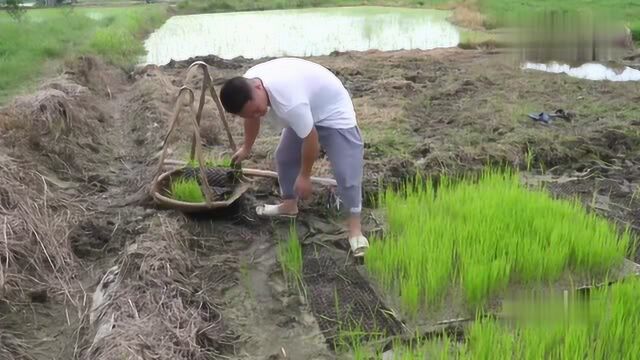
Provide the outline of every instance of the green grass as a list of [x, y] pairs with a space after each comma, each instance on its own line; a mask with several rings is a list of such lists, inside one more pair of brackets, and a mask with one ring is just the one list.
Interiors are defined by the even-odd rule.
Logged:
[[604, 277], [612, 267], [621, 263], [631, 247], [629, 231], [619, 235], [613, 225], [591, 213], [587, 213], [578, 202], [553, 200], [543, 189], [527, 190], [520, 184], [518, 175], [506, 171], [486, 170], [477, 182], [467, 178], [455, 184], [450, 179], [442, 178], [436, 194], [431, 181], [419, 178], [407, 184], [403, 191], [386, 190], [378, 199], [386, 214], [388, 229], [383, 239], [373, 239], [366, 255], [366, 267], [383, 288], [392, 293], [399, 294], [403, 309], [410, 315], [414, 315], [426, 305], [438, 304], [451, 286], [460, 286], [468, 306], [481, 306], [490, 297], [498, 294], [514, 281], [527, 285], [556, 281], [568, 269], [575, 275], [591, 279]]
[[171, 195], [175, 200], [193, 203], [201, 203], [205, 201], [204, 195], [197, 180], [192, 178], [188, 179], [184, 178], [179, 178], [171, 182]]
[[178, 5], [179, 10], [190, 13], [207, 12], [241, 11], [258, 10], [266, 10], [296, 8], [317, 7], [352, 6], [363, 5], [381, 5], [411, 7], [430, 7], [448, 2], [448, 0], [344, 0], [246, 0], [183, 0]]
[[77, 8], [70, 11], [63, 9], [47, 9], [29, 10], [22, 22], [13, 21], [5, 12], [0, 12], [0, 102], [17, 93], [31, 87], [36, 80], [44, 74], [47, 62], [61, 60], [83, 54], [97, 54], [120, 66], [128, 66], [136, 62], [138, 57], [144, 54], [144, 48], [139, 36], [161, 25], [167, 17], [165, 7], [157, 5], [153, 6], [113, 8]]
[[303, 262], [302, 257], [302, 250], [295, 225], [290, 225], [288, 240], [281, 240], [278, 244], [278, 256], [282, 271], [285, 277], [286, 282], [291, 286], [302, 286], [302, 266]]
[[144, 55], [145, 51], [139, 36], [150, 32], [164, 23], [168, 16], [164, 7], [160, 6], [145, 7], [104, 9], [99, 13], [106, 15], [104, 19], [100, 20], [100, 26], [95, 32], [89, 44], [89, 48], [114, 63], [121, 66], [126, 66], [136, 62], [139, 56]]

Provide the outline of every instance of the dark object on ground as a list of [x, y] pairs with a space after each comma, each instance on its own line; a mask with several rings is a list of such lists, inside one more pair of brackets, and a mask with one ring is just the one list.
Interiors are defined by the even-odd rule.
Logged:
[[548, 124], [555, 118], [561, 118], [569, 122], [575, 115], [571, 112], [566, 112], [562, 109], [557, 109], [554, 113], [550, 114], [546, 113], [547, 112], [535, 113], [529, 114], [528, 116], [535, 121], [539, 121]]
[[[237, 173], [234, 169], [216, 168], [207, 168], [206, 171], [207, 182], [216, 196], [220, 199], [224, 199], [228, 195], [233, 192], [233, 187], [237, 182]], [[187, 178], [196, 178], [200, 184], [200, 168], [192, 168], [186, 167], [183, 175]]]
[[35, 290], [30, 293], [31, 302], [34, 303], [46, 303], [48, 299], [47, 289], [46, 288], [42, 288], [42, 289]]

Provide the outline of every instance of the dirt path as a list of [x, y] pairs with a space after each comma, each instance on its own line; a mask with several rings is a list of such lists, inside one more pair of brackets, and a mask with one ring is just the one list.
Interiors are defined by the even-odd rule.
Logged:
[[[290, 224], [257, 219], [252, 210], [257, 203], [277, 199], [276, 183], [263, 179], [234, 209], [218, 217], [192, 218], [173, 211], [156, 209], [146, 196], [177, 92], [190, 61], [140, 69], [129, 76], [90, 57], [71, 63], [66, 74], [43, 85], [38, 92], [17, 100], [0, 110], [0, 218], [2, 249], [0, 341], [10, 358], [63, 359], [116, 359], [126, 358], [201, 359], [209, 358], [264, 359], [333, 359], [341, 356], [332, 349], [340, 328], [349, 319], [369, 330], [379, 327], [391, 334], [401, 331], [401, 324], [385, 316], [385, 308], [358, 273], [358, 265], [349, 257], [329, 189], [318, 189], [315, 199], [305, 206], [297, 228], [305, 248], [303, 273], [307, 298], [287, 287], [277, 261], [277, 243], [286, 236]], [[427, 52], [349, 53], [313, 58], [338, 74], [352, 94], [366, 142], [366, 194], [368, 206], [378, 186], [397, 184], [419, 170], [434, 176], [479, 170], [488, 161], [525, 167], [529, 159], [533, 167], [532, 181], [545, 181], [557, 196], [581, 196], [588, 207], [639, 230], [640, 142], [640, 85], [633, 83], [593, 82], [530, 71], [523, 72], [499, 54], [445, 49]], [[229, 152], [225, 137], [210, 98], [203, 117], [202, 139], [209, 155]], [[279, 129], [265, 124], [247, 167], [271, 169]], [[206, 57], [216, 85], [257, 62], [240, 59], [229, 61]], [[527, 112], [553, 111], [559, 107], [576, 114], [571, 121], [543, 125], [526, 118]], [[173, 142], [171, 158], [184, 160], [190, 135], [183, 130]], [[366, 209], [365, 230], [372, 235], [384, 226]], [[242, 139], [241, 122], [230, 118], [236, 142]], [[317, 175], [331, 175], [325, 158], [316, 165]]]

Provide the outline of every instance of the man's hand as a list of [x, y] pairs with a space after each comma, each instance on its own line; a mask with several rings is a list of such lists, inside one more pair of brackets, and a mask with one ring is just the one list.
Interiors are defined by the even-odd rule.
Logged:
[[302, 162], [300, 172], [296, 180], [294, 187], [294, 192], [302, 199], [308, 198], [312, 192], [312, 185], [310, 179], [313, 165], [319, 154], [319, 146], [318, 134], [315, 128], [313, 126], [307, 137], [304, 138], [301, 151]]
[[231, 164], [234, 165], [238, 164], [249, 157], [249, 151], [245, 149], [245, 147], [244, 146], [239, 149], [236, 152], [232, 157], [231, 160]]
[[236, 151], [236, 153], [232, 156], [231, 163], [232, 166], [236, 166], [241, 162], [249, 157], [252, 147], [254, 143], [259, 132], [260, 126], [260, 118], [251, 118], [249, 119], [244, 119], [244, 142], [242, 147]]
[[302, 175], [298, 175], [298, 176], [295, 183], [294, 188], [295, 193], [302, 199], [306, 199], [307, 198], [311, 195], [312, 191], [312, 185], [310, 177], [307, 177]]

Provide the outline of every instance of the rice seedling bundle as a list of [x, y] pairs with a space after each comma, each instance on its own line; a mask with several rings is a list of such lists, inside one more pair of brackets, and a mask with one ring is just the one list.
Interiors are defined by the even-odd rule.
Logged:
[[298, 236], [296, 226], [290, 225], [288, 240], [281, 240], [278, 245], [278, 253], [282, 271], [286, 281], [291, 285], [299, 284], [302, 280], [302, 267], [303, 263], [302, 256], [302, 248]]
[[205, 201], [204, 195], [197, 180], [194, 178], [188, 178], [180, 177], [171, 182], [171, 192], [172, 196], [175, 200], [194, 203], [200, 203]]
[[441, 179], [437, 191], [430, 180], [418, 176], [405, 184], [400, 191], [384, 190], [379, 199], [381, 208], [385, 211], [388, 228], [383, 239], [372, 239], [371, 246], [366, 255], [366, 269], [386, 291], [399, 295], [404, 309], [410, 314], [415, 314], [423, 305], [438, 303], [452, 286], [460, 286], [467, 304], [478, 306], [513, 282], [528, 284], [558, 280], [566, 271], [591, 278], [605, 276], [609, 271], [622, 263], [630, 246], [631, 238], [628, 230], [620, 234], [613, 225], [593, 214], [587, 213], [578, 201], [562, 201], [554, 199], [543, 189], [527, 189], [520, 181], [518, 174], [508, 170], [484, 170], [478, 181], [467, 178], [455, 183], [449, 178]]

